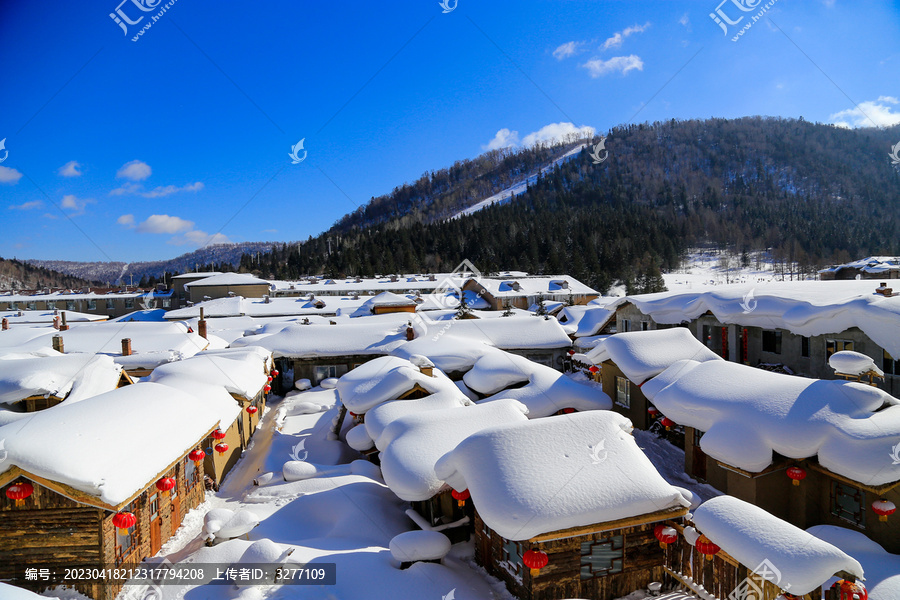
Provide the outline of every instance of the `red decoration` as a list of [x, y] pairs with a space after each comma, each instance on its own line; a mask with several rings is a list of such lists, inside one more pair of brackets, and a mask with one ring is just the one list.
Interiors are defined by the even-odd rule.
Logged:
[[695, 546], [699, 552], [706, 556], [707, 559], [711, 559], [720, 551], [720, 547], [709, 540], [705, 535], [701, 535], [696, 541]]
[[279, 375], [279, 371], [273, 369], [271, 372], [272, 377], [278, 377]]
[[593, 365], [588, 369], [591, 373], [595, 374], [601, 370], [595, 365]]
[[789, 478], [793, 480], [793, 486], [800, 486], [800, 481], [804, 479], [807, 475], [806, 470], [800, 467], [792, 466], [786, 470], [786, 473]]
[[569, 357], [572, 357], [575, 353], [575, 351], [571, 349], [567, 352], [567, 353]]
[[654, 529], [654, 535], [659, 540], [661, 548], [665, 549], [667, 545], [675, 542], [678, 537], [677, 531], [673, 528], [659, 523]]
[[873, 502], [872, 507], [873, 511], [879, 516], [879, 520], [885, 522], [888, 520], [888, 516], [892, 514], [896, 511], [896, 507], [894, 503], [883, 499]]
[[676, 423], [667, 417], [663, 417], [660, 423], [664, 426], [666, 430], [669, 430], [676, 425]]
[[263, 387], [265, 393], [269, 393], [271, 390], [272, 389], [270, 385], [269, 386], [268, 384]]
[[659, 415], [660, 411], [656, 408], [654, 406], [650, 405], [648, 408], [648, 415], [652, 418], [653, 418]]
[[137, 520], [134, 514], [129, 512], [119, 512], [114, 515], [112, 519], [112, 524], [118, 529], [118, 533], [124, 536], [129, 534], [128, 529], [136, 524]]
[[355, 413], [351, 411], [348, 411], [348, 413], [351, 417], [355, 419], [358, 415]]
[[229, 448], [228, 444], [224, 443], [218, 443], [220, 444], [216, 444], [214, 448], [219, 455], [220, 456], [224, 456], [225, 453]]
[[569, 407], [567, 408], [562, 409], [562, 413], [565, 414], [570, 414], [576, 412], [576, 409]]
[[25, 481], [20, 483], [16, 483], [8, 487], [6, 491], [6, 495], [9, 499], [14, 500], [15, 506], [19, 507], [24, 505], [25, 499], [31, 496], [34, 490], [33, 485]]
[[544, 552], [539, 550], [531, 549], [526, 552], [523, 556], [523, 564], [530, 569], [531, 576], [534, 577], [538, 575], [541, 568], [546, 567], [549, 562], [549, 556]]
[[252, 415], [258, 412], [258, 408], [255, 406], [250, 406], [246, 407], [246, 412]]
[[204, 451], [198, 449], [191, 452], [188, 456], [191, 461], [198, 465], [202, 462], [206, 455]]
[[868, 596], [866, 588], [861, 582], [855, 581], [851, 581], [840, 579], [831, 586], [831, 591], [837, 591], [839, 600], [867, 600]]
[[459, 508], [465, 506], [465, 501], [470, 498], [470, 493], [467, 488], [460, 492], [459, 492], [454, 489], [451, 492], [452, 497], [457, 500]]
[[167, 478], [165, 477], [160, 479], [156, 483], [156, 488], [164, 494], [166, 494], [176, 486], [176, 479], [169, 477]]
[[222, 440], [226, 437], [226, 433], [220, 429], [216, 429], [212, 434], [212, 437], [217, 440]]
[[270, 383], [273, 381], [273, 378], [270, 374], [267, 378], [267, 382]]

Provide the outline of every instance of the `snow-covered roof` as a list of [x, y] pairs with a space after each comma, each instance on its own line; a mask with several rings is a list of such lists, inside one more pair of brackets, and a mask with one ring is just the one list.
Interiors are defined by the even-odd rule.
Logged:
[[[518, 400], [527, 406], [530, 419], [545, 417], [567, 408], [582, 410], [607, 410], [612, 408], [612, 401], [598, 386], [581, 383], [554, 369], [534, 362], [520, 356], [497, 350], [493, 350], [479, 358], [472, 369], [464, 375], [463, 380], [470, 389], [489, 396], [482, 402], [489, 402], [501, 399], [510, 398]], [[507, 389], [510, 385], [525, 383], [522, 387]]]
[[667, 329], [627, 332], [613, 335], [597, 343], [593, 349], [585, 355], [597, 365], [607, 360], [612, 360], [630, 380], [639, 385], [648, 379], [662, 372], [677, 361], [688, 359], [703, 362], [710, 360], [721, 360], [721, 358], [696, 339], [687, 328], [676, 327]]
[[[445, 372], [464, 371], [470, 369], [480, 357], [494, 349], [494, 347], [480, 340], [472, 340], [462, 336], [451, 335], [435, 336], [422, 335], [411, 341], [398, 347], [392, 351], [392, 355], [404, 358], [409, 358], [418, 354], [428, 356], [438, 368]], [[452, 325], [448, 331], [452, 331]]]
[[900, 555], [888, 553], [883, 547], [860, 532], [841, 527], [824, 525], [810, 527], [807, 532], [837, 547], [858, 561], [865, 571], [865, 584], [869, 597], [873, 599], [895, 600], [900, 599]]
[[775, 568], [780, 575], [777, 585], [793, 594], [800, 596], [810, 593], [826, 582], [837, 572], [843, 571], [863, 579], [864, 574], [860, 563], [835, 546], [820, 539], [754, 505], [730, 496], [724, 495], [706, 501], [693, 512], [693, 521], [699, 531], [744, 566], [762, 575], [762, 570], [757, 568], [766, 561]]
[[[0, 311], [0, 319], [6, 319], [11, 327], [17, 324], [44, 323], [52, 323], [56, 317], [62, 320], [61, 313], [65, 312], [66, 319], [67, 323], [99, 321], [104, 321], [109, 318], [105, 315], [98, 315], [66, 310], [17, 310], [13, 311]], [[0, 301], [5, 301], [2, 297]]]
[[330, 356], [367, 355], [386, 355], [406, 341], [407, 318], [404, 313], [395, 313], [358, 319], [335, 321], [336, 325], [291, 325], [274, 334], [249, 336], [234, 341], [231, 347], [259, 346], [273, 352], [275, 357], [310, 358]]
[[439, 287], [450, 287], [447, 282], [452, 282], [454, 288], [462, 285], [463, 281], [460, 276], [452, 273], [439, 273], [434, 275], [420, 274], [412, 274], [400, 275], [396, 277], [397, 281], [392, 281], [390, 277], [332, 279], [318, 278], [314, 281], [309, 279], [298, 281], [283, 281], [277, 280], [271, 281], [278, 293], [298, 293], [303, 294], [310, 293], [330, 295], [337, 293], [344, 294], [356, 293], [365, 295], [385, 291], [403, 292], [407, 290], [424, 292], [433, 290]]
[[565, 296], [569, 294], [578, 295], [600, 295], [597, 291], [568, 275], [559, 275], [550, 277], [522, 277], [505, 279], [499, 278], [476, 278], [475, 282], [496, 298], [527, 296], [536, 296], [542, 294], [546, 296]]
[[350, 315], [352, 317], [360, 317], [372, 315], [377, 307], [412, 307], [416, 306], [416, 302], [410, 297], [386, 291], [382, 292], [375, 296], [370, 297], [360, 304]]
[[261, 285], [270, 285], [269, 281], [260, 279], [252, 275], [229, 272], [211, 276], [184, 284], [184, 288], [196, 287], [219, 286]]
[[887, 297], [875, 293], [876, 283], [871, 280], [849, 281], [810, 281], [723, 285], [711, 289], [668, 292], [627, 297], [617, 300], [615, 307], [630, 301], [644, 314], [651, 316], [659, 324], [677, 324], [692, 320], [709, 311], [722, 323], [783, 329], [798, 335], [813, 336], [841, 332], [856, 326], [893, 356], [900, 356], [900, 296]]
[[[0, 462], [0, 474], [14, 465], [29, 473], [66, 485], [97, 498], [98, 502], [114, 507], [126, 502], [148, 485], [154, 477], [185, 454], [217, 424], [225, 402], [236, 404], [231, 397], [215, 400], [205, 397], [195, 397], [167, 386], [141, 382], [73, 403], [65, 402], [48, 410], [36, 412], [0, 428], [0, 439], [5, 440], [6, 458]], [[139, 432], [152, 433], [153, 443], [142, 444], [135, 452], [122, 450], [133, 447]]]
[[183, 377], [224, 387], [228, 392], [250, 399], [256, 396], [267, 382], [266, 367], [266, 359], [247, 352], [232, 358], [225, 354], [204, 352], [187, 359], [170, 363], [157, 367], [149, 377], [149, 381], [164, 383], [167, 377]]
[[450, 389], [421, 398], [412, 400], [396, 400], [385, 402], [376, 406], [367, 412], [363, 425], [369, 437], [379, 450], [384, 449], [386, 442], [382, 444], [381, 435], [389, 424], [400, 417], [425, 412], [456, 408], [471, 405], [471, 401], [460, 392], [455, 393]]
[[597, 335], [607, 322], [614, 311], [604, 307], [588, 304], [563, 307], [556, 316], [567, 333], [577, 338]]
[[261, 298], [245, 298], [237, 296], [220, 298], [197, 303], [192, 306], [166, 312], [166, 320], [177, 320], [199, 318], [201, 306], [206, 318], [216, 318], [241, 316], [258, 317], [270, 317], [300, 315], [334, 315], [340, 311], [344, 312], [356, 310], [369, 297], [355, 297], [331, 296], [317, 297], [311, 300], [305, 297], [290, 297], [270, 298], [268, 302]]
[[855, 382], [818, 380], [775, 373], [726, 361], [699, 362], [686, 360], [674, 364], [665, 371], [642, 386], [643, 393], [668, 417], [677, 423], [704, 431], [699, 444], [705, 453], [727, 464], [751, 472], [760, 472], [772, 464], [774, 451], [793, 460], [818, 457], [819, 464], [833, 472], [866, 485], [877, 486], [900, 480], [900, 464], [893, 464], [889, 449], [900, 443], [900, 407], [897, 400], [878, 388]]
[[203, 272], [189, 272], [178, 275], [173, 276], [169, 279], [185, 279], [201, 277], [202, 278], [222, 274], [221, 272], [213, 271], [205, 271]]
[[398, 398], [418, 385], [429, 393], [444, 391], [458, 392], [456, 386], [440, 370], [434, 370], [432, 376], [425, 375], [408, 360], [391, 356], [382, 356], [369, 361], [348, 372], [338, 380], [337, 389], [343, 405], [350, 411], [357, 414], [365, 413], [381, 403]]
[[900, 270], [900, 257], [892, 256], [872, 256], [865, 258], [838, 265], [836, 265], [817, 271], [820, 273], [834, 272], [846, 268], [860, 269], [861, 271], [875, 274], [882, 273], [893, 270]]
[[828, 361], [830, 366], [838, 373], [849, 375], [860, 375], [871, 372], [883, 377], [884, 373], [875, 363], [873, 359], [867, 355], [852, 351], [847, 350], [836, 352], [829, 357]]
[[52, 356], [4, 355], [0, 356], [0, 403], [15, 403], [34, 396], [48, 397], [53, 396], [72, 402], [115, 389], [120, 377], [121, 367], [115, 364], [110, 356], [83, 354], [61, 354], [54, 352]]
[[396, 495], [405, 501], [418, 501], [427, 500], [445, 488], [445, 484], [435, 473], [435, 463], [446, 453], [472, 434], [489, 427], [505, 424], [527, 421], [525, 405], [513, 400], [504, 400], [487, 404], [422, 412], [401, 417], [389, 424], [378, 440], [382, 448], [380, 459], [384, 480]]
[[[529, 315], [482, 319], [466, 319], [432, 322], [421, 320], [416, 322], [417, 337], [430, 337], [439, 336], [438, 340], [448, 337], [456, 337], [471, 341], [479, 341], [494, 347], [506, 350], [521, 349], [550, 349], [567, 348], [571, 346], [571, 341], [563, 328], [555, 318], [543, 318]], [[429, 356], [428, 352], [420, 352]]]
[[675, 509], [686, 509], [689, 505], [681, 493], [662, 478], [630, 434], [633, 425], [627, 418], [609, 411], [590, 411], [518, 422], [485, 429], [468, 437], [439, 460], [435, 467], [436, 475], [457, 490], [468, 489], [475, 506], [485, 523], [503, 537], [513, 540], [526, 540], [541, 534]]

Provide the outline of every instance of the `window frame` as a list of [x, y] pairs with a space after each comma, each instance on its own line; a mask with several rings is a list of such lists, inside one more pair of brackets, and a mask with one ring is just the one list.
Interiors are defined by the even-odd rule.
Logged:
[[[595, 540], [591, 540], [581, 543], [580, 554], [580, 579], [583, 581], [616, 574], [620, 574], [625, 571], [624, 556], [624, 534]], [[618, 555], [608, 559], [610, 567], [597, 567], [585, 558], [593, 557], [597, 549], [607, 549], [603, 554]], [[594, 560], [598, 560], [602, 557], [598, 557]]]
[[[120, 534], [118, 529], [113, 525], [115, 539], [114, 544], [114, 553], [116, 566], [123, 564], [131, 557], [138, 548], [140, 544], [139, 540], [140, 526], [140, 514], [134, 509], [135, 500], [123, 508], [121, 512], [133, 512], [137, 518], [135, 524], [127, 529], [128, 535], [124, 536]], [[123, 543], [123, 540], [127, 540], [129, 545], [125, 546]]]
[[853, 340], [851, 340], [840, 338], [825, 338], [825, 354], [826, 362], [835, 352], [844, 351], [855, 351], [855, 344]]
[[[615, 399], [616, 404], [625, 408], [629, 409], [631, 408], [630, 387], [630, 382], [626, 377], [618, 376], [615, 377], [616, 390]], [[624, 384], [624, 400], [623, 402], [620, 395], [623, 390], [619, 388]]]
[[[860, 528], [866, 528], [866, 513], [867, 509], [866, 498], [866, 491], [841, 482], [836, 480], [832, 480], [830, 490], [831, 510], [831, 514], [840, 519], [851, 523]], [[852, 501], [858, 503], [857, 512], [850, 512], [838, 502], [842, 498], [848, 498]]]
[[[781, 330], [777, 329], [764, 329], [762, 332], [762, 352], [779, 355], [782, 353], [783, 345], [783, 334]], [[774, 349], [769, 349], [773, 346], [774, 344]]]

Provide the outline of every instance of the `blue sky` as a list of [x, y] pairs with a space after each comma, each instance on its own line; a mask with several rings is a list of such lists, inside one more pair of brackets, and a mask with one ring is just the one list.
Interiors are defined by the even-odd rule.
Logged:
[[[83, 1], [0, 4], [0, 139], [6, 139], [0, 158], [0, 257], [79, 260], [150, 260], [174, 257], [211, 241], [301, 240], [318, 233], [371, 198], [426, 173], [478, 155], [491, 145], [522, 144], [587, 125], [602, 133], [617, 124], [671, 119], [773, 115], [864, 126], [900, 123], [900, 4], [885, 1], [797, 0], [578, 1], [460, 1], [446, 14], [437, 0], [409, 2], [301, 2], [215, 3], [175, 0], [135, 42], [131, 39], [167, 6], [167, 0]], [[709, 15], [717, 9], [730, 20], [744, 19], [724, 33]], [[293, 165], [288, 153], [302, 137], [307, 159]], [[769, 4], [768, 11], [735, 41], [730, 38]], [[126, 32], [109, 16], [117, 11], [134, 22]]]

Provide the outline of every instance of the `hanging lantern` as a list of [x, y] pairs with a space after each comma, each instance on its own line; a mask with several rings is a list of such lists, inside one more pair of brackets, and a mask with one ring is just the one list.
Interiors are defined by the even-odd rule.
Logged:
[[462, 491], [456, 491], [454, 488], [451, 492], [451, 496], [456, 499], [460, 508], [461, 508], [465, 505], [465, 501], [470, 498], [470, 493], [467, 488]]
[[571, 349], [567, 352], [567, 353], [570, 358], [575, 354], [575, 351]]
[[865, 587], [860, 581], [851, 581], [842, 579], [835, 582], [830, 589], [837, 593], [838, 600], [868, 600], [868, 595]]
[[780, 595], [784, 600], [801, 600], [803, 596], [798, 596], [785, 591], [782, 591]]
[[216, 429], [212, 434], [212, 437], [216, 440], [222, 440], [226, 437], [226, 433], [220, 429]]
[[258, 412], [258, 408], [255, 406], [250, 406], [246, 407], [246, 412], [252, 415]]
[[672, 427], [676, 426], [676, 423], [667, 417], [663, 417], [660, 422], [661, 425], [665, 427], [666, 430], [671, 430]]
[[786, 473], [789, 478], [793, 480], [793, 486], [800, 486], [800, 481], [804, 479], [807, 475], [806, 470], [800, 467], [796, 466], [792, 466], [786, 470]]
[[265, 393], [269, 393], [271, 390], [272, 389], [270, 385], [269, 386], [268, 384], [263, 387]]
[[699, 552], [703, 554], [709, 561], [720, 551], [720, 547], [712, 542], [705, 535], [701, 535], [696, 541], [695, 546]]
[[888, 516], [894, 513], [896, 509], [895, 504], [889, 501], [883, 499], [873, 502], [872, 507], [873, 511], [878, 515], [880, 521], [885, 522], [888, 520]]
[[118, 528], [118, 534], [125, 536], [129, 534], [128, 529], [136, 524], [137, 520], [134, 514], [129, 512], [119, 512], [114, 515], [112, 521], [113, 525]]
[[32, 484], [25, 482], [19, 482], [21, 483], [16, 483], [8, 487], [6, 491], [6, 495], [9, 499], [13, 500], [16, 507], [19, 507], [24, 505], [26, 499], [31, 496], [34, 490]]
[[660, 412], [655, 406], [651, 405], [649, 405], [647, 410], [648, 414], [651, 418], [654, 418], [658, 416]]
[[268, 376], [267, 377], [267, 382], [270, 383], [273, 381], [273, 377], [270, 375]]
[[197, 449], [191, 452], [188, 456], [189, 459], [195, 463], [195, 465], [199, 465], [202, 462], [206, 455], [206, 453], [202, 450]]
[[570, 414], [576, 412], [576, 409], [569, 407], [567, 408], [562, 409], [562, 413], [565, 414]]
[[351, 411], [348, 411], [349, 416], [354, 419], [356, 419], [358, 415], [355, 413]]
[[280, 372], [274, 369], [271, 372], [272, 377], [278, 377]]
[[601, 370], [595, 365], [593, 365], [588, 369], [590, 373], [595, 374], [599, 372]]
[[160, 491], [165, 495], [176, 486], [176, 479], [169, 477], [165, 477], [160, 479], [156, 482], [156, 488]]
[[219, 456], [224, 456], [225, 453], [229, 448], [228, 444], [224, 443], [220, 443], [215, 445], [215, 449]]
[[540, 569], [545, 567], [549, 562], [549, 557], [545, 552], [534, 549], [526, 551], [523, 557], [523, 564], [530, 569], [530, 573], [532, 577], [536, 577], [539, 573]]
[[659, 540], [661, 548], [665, 549], [667, 545], [673, 543], [677, 540], [678, 534], [674, 528], [666, 526], [662, 524], [658, 524], [654, 529], [654, 535]]

